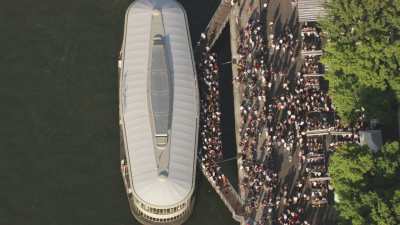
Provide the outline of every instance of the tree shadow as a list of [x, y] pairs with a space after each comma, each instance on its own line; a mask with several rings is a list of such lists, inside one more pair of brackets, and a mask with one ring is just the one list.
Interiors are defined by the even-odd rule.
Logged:
[[360, 102], [361, 106], [365, 108], [367, 118], [371, 119], [376, 118], [380, 119], [382, 134], [384, 140], [394, 140], [398, 135], [398, 124], [397, 119], [398, 105], [395, 92], [389, 88], [386, 90], [381, 90], [376, 88], [368, 87], [361, 87], [359, 92], [360, 98]]

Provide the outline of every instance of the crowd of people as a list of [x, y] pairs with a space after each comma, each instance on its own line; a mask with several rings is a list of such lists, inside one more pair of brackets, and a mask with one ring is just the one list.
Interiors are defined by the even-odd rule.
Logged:
[[[238, 156], [240, 172], [244, 175], [240, 181], [240, 189], [244, 196], [246, 216], [258, 218], [253, 224], [267, 224], [268, 220], [281, 225], [298, 224], [307, 225], [306, 205], [310, 204], [314, 207], [321, 207], [328, 203], [328, 196], [330, 188], [327, 168], [329, 156], [339, 144], [358, 141], [358, 131], [366, 128], [364, 110], [361, 108], [358, 122], [346, 127], [340, 124], [340, 119], [336, 116], [334, 107], [325, 87], [320, 86], [324, 71], [319, 55], [304, 55], [300, 60], [297, 54], [303, 50], [322, 50], [321, 30], [314, 23], [307, 23], [297, 31], [290, 24], [284, 25], [282, 30], [269, 33], [274, 23], [266, 24], [266, 19], [261, 17], [262, 13], [255, 12], [250, 18], [247, 24], [239, 33], [239, 39], [237, 66], [237, 75], [232, 77], [240, 95], [240, 103], [239, 142], [240, 152]], [[220, 119], [218, 66], [215, 54], [205, 47], [200, 56], [198, 65], [201, 100], [201, 121], [202, 165], [207, 175], [220, 187], [226, 186], [226, 179], [218, 163], [222, 158], [222, 149]], [[289, 163], [294, 160], [297, 170], [293, 183], [283, 182], [279, 175], [280, 171], [276, 155], [287, 155]], [[330, 131], [344, 132], [337, 135], [328, 146], [323, 135]], [[297, 59], [303, 62], [298, 72], [288, 72], [297, 65]], [[259, 211], [263, 212], [261, 216], [255, 216]]]
[[[330, 189], [328, 171], [327, 167], [328, 163], [329, 155], [334, 149], [339, 144], [358, 141], [358, 131], [365, 128], [365, 117], [362, 110], [357, 124], [351, 126], [345, 127], [340, 123], [340, 119], [336, 117], [334, 109], [331, 100], [327, 94], [327, 90], [321, 87], [321, 76], [323, 73], [323, 68], [318, 55], [303, 56], [304, 60], [300, 72], [297, 73], [294, 79], [294, 85], [289, 88], [285, 98], [290, 102], [295, 102], [286, 108], [289, 113], [282, 119], [289, 121], [294, 118], [293, 122], [295, 125], [291, 127], [283, 126], [290, 130], [293, 129], [293, 133], [297, 133], [295, 146], [297, 147], [291, 152], [298, 151], [298, 179], [295, 189], [287, 199], [288, 205], [286, 205], [278, 218], [279, 224], [309, 224], [306, 220], [301, 220], [301, 214], [309, 203], [314, 207], [321, 207], [328, 203], [328, 195]], [[303, 49], [308, 50], [321, 50], [320, 29], [314, 24], [305, 24], [301, 31], [302, 43]], [[340, 143], [333, 141], [330, 143], [331, 151], [326, 148], [326, 139], [322, 137], [328, 131], [351, 131], [343, 135], [339, 133], [335, 140], [340, 140]]]
[[302, 50], [308, 51], [317, 50], [321, 50], [322, 48], [321, 29], [314, 24], [310, 23], [310, 24], [306, 22], [303, 27], [302, 29], [301, 36], [303, 41]]
[[[240, 113], [241, 117], [240, 126], [240, 140], [242, 167], [244, 174], [242, 184], [246, 191], [246, 205], [249, 215], [262, 208], [263, 214], [256, 223], [265, 225], [267, 220], [276, 219], [277, 224], [284, 224], [288, 221], [297, 220], [307, 224], [302, 213], [304, 209], [295, 206], [311, 197], [299, 191], [297, 196], [290, 196], [287, 189], [283, 191], [278, 176], [278, 169], [275, 158], [273, 158], [274, 152], [282, 150], [292, 153], [305, 134], [300, 132], [300, 128], [307, 129], [305, 115], [310, 111], [329, 110], [328, 103], [320, 104], [320, 100], [328, 97], [315, 91], [309, 91], [305, 86], [305, 79], [300, 76], [292, 80], [288, 75], [288, 69], [291, 63], [295, 63], [296, 52], [299, 47], [297, 32], [288, 25], [284, 26], [283, 31], [269, 35], [270, 41], [265, 36], [267, 27], [261, 21], [257, 14], [253, 14], [247, 25], [240, 33], [238, 69], [238, 73], [235, 79], [242, 93], [241, 98]], [[283, 206], [285, 211], [281, 212]]]
[[222, 141], [222, 135], [220, 123], [221, 123], [221, 114], [219, 98], [220, 98], [219, 87], [219, 70], [216, 53], [210, 51], [209, 47], [204, 47], [198, 63], [200, 96], [200, 132], [202, 153], [201, 156], [202, 168], [205, 172], [217, 186], [223, 188], [226, 184], [226, 178], [222, 171], [221, 167], [218, 165], [218, 161], [222, 160], [223, 156]]
[[[266, 37], [266, 27], [265, 22], [258, 13], [254, 13], [250, 18], [248, 23], [240, 33], [240, 39], [238, 49], [238, 71], [237, 75], [234, 79], [239, 88], [241, 94], [240, 115], [240, 140], [239, 145], [241, 149], [241, 153], [240, 157], [241, 163], [240, 169], [244, 174], [241, 182], [245, 195], [245, 209], [249, 215], [260, 207], [269, 207], [272, 213], [274, 197], [273, 194], [278, 185], [278, 174], [275, 168], [272, 156], [273, 150], [272, 137], [268, 135], [269, 131], [268, 127], [274, 128], [272, 125], [274, 121], [272, 108], [268, 107], [267, 103], [271, 97], [266, 95], [274, 88], [272, 84], [283, 76], [283, 72], [278, 70], [274, 71], [271, 67], [267, 67], [270, 57], [268, 50], [268, 41]], [[277, 44], [280, 50], [288, 48], [285, 41]], [[262, 192], [266, 193], [262, 199], [261, 196]], [[263, 153], [260, 158], [260, 151]]]
[[[265, 213], [257, 223], [265, 225], [267, 218], [273, 218], [272, 213], [276, 212], [276, 220], [278, 224], [309, 224], [303, 213], [308, 203], [315, 207], [320, 207], [328, 203], [329, 181], [327, 174], [327, 166], [329, 155], [325, 143], [325, 139], [318, 135], [318, 131], [351, 131], [350, 134], [340, 135], [336, 138], [340, 143], [357, 141], [357, 132], [365, 126], [359, 124], [355, 126], [343, 127], [335, 114], [334, 108], [326, 89], [321, 87], [321, 81], [324, 71], [319, 55], [310, 55], [304, 56], [300, 71], [292, 75], [288, 74], [288, 69], [295, 60], [297, 49], [310, 50], [321, 50], [321, 30], [314, 24], [306, 24], [301, 28], [300, 35], [288, 25], [284, 25], [283, 32], [269, 35], [270, 41], [265, 36], [267, 27], [262, 23], [260, 18], [255, 14], [250, 19], [248, 24], [240, 33], [240, 43], [238, 51], [238, 74], [234, 79], [239, 85], [241, 95], [240, 116], [240, 140], [242, 167], [244, 174], [242, 185], [246, 193], [246, 205], [249, 213], [262, 206]], [[298, 175], [299, 183], [288, 193], [279, 182], [278, 172], [272, 158], [273, 151], [286, 151], [289, 156], [288, 161], [293, 160], [297, 151]], [[308, 137], [309, 132], [316, 132], [317, 137]], [[329, 146], [334, 147], [339, 142], [334, 142]], [[365, 118], [361, 113], [360, 122]]]

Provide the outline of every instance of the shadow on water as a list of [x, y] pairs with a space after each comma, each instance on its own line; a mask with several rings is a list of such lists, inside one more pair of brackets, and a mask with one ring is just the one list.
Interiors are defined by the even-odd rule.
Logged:
[[222, 118], [221, 117], [222, 137], [222, 143], [224, 151], [224, 159], [230, 160], [221, 164], [225, 175], [227, 176], [234, 187], [238, 191], [238, 184], [237, 163], [236, 159], [231, 159], [236, 157], [235, 123], [234, 116], [233, 86], [232, 83], [232, 68], [231, 64], [230, 35], [229, 26], [226, 26], [217, 42], [214, 50], [215, 50], [217, 54], [220, 67], [220, 78], [219, 82], [220, 88], [220, 99]]

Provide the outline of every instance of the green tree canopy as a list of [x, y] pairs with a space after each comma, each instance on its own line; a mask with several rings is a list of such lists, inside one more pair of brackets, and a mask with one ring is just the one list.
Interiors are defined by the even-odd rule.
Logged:
[[[400, 0], [329, 0], [327, 5], [328, 15], [325, 20], [321, 22], [322, 30], [326, 33], [327, 41], [324, 48], [325, 52], [322, 61], [328, 68], [326, 76], [329, 81], [329, 91], [338, 112], [345, 123], [353, 121], [354, 111], [362, 106], [370, 113], [366, 116], [379, 118], [384, 122], [390, 112], [393, 118], [394, 109], [400, 99], [400, 4]], [[368, 94], [372, 91], [374, 95]], [[370, 98], [376, 96], [374, 100]]]
[[400, 173], [400, 147], [399, 142], [386, 143], [379, 152], [374, 153], [366, 146], [361, 146], [354, 144], [350, 144], [339, 147], [330, 159], [329, 171], [335, 191], [340, 200], [337, 207], [344, 222], [350, 222], [355, 225], [363, 225], [368, 224], [375, 225], [395, 225], [400, 224], [400, 178], [398, 177]]

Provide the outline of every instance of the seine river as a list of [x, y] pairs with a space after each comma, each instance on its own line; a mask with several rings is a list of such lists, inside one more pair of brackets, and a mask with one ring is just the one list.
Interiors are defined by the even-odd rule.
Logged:
[[[131, 215], [119, 170], [119, 147], [117, 83], [117, 67], [116, 60], [121, 45], [124, 13], [130, 1], [126, 0], [40, 0], [36, 1], [20, 0], [3, 3], [0, 12], [0, 50], [0, 104], [0, 225], [133, 225], [138, 224]], [[195, 209], [187, 225], [226, 225], [235, 224], [229, 212], [204, 178], [200, 175]], [[230, 64], [224, 64], [222, 68], [221, 84], [222, 88], [223, 132], [223, 142], [227, 158], [234, 156], [232, 89], [230, 73]], [[192, 41], [196, 42], [216, 8], [219, 1], [213, 0], [181, 0], [189, 16]], [[229, 38], [226, 29], [225, 34], [217, 44], [221, 63], [229, 61]], [[235, 160], [223, 163], [224, 172], [236, 182], [236, 169]]]

